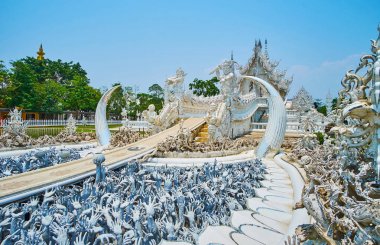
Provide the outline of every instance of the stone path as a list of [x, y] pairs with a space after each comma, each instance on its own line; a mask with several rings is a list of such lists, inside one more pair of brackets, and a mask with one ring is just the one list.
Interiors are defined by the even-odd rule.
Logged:
[[[299, 224], [294, 224], [295, 213], [300, 214], [299, 210], [293, 211], [293, 207], [296, 202], [291, 179], [287, 171], [274, 162], [273, 157], [262, 160], [267, 167], [266, 179], [260, 182], [263, 187], [255, 189], [256, 197], [247, 200], [248, 209], [236, 211], [232, 211], [231, 222], [230, 226], [208, 226], [203, 233], [199, 234], [199, 245], [214, 244], [223, 244], [227, 245], [246, 244], [252, 245], [259, 244], [266, 244], [270, 245], [283, 244], [286, 237], [294, 232], [294, 227]], [[305, 210], [301, 210], [301, 214], [302, 218], [295, 221], [305, 223], [309, 220]], [[187, 243], [167, 242], [165, 241], [160, 244], [189, 244]], [[297, 186], [302, 189], [303, 186]]]
[[[69, 184], [90, 176], [95, 174], [95, 166], [92, 162], [92, 156], [91, 156], [67, 163], [32, 171], [0, 179], [0, 205], [15, 201], [43, 191], [48, 188], [58, 185]], [[106, 160], [104, 165], [111, 169], [123, 165], [128, 161], [153, 151], [156, 145], [161, 142], [169, 136], [175, 136], [179, 129], [179, 124], [172, 127], [159, 133], [126, 146], [104, 152]], [[203, 118], [191, 118], [184, 121], [183, 127], [191, 130], [195, 129], [204, 123]]]

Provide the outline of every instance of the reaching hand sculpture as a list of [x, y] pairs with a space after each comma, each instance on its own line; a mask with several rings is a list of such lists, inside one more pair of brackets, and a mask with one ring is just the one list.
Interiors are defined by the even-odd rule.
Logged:
[[101, 153], [95, 153], [93, 158], [93, 162], [96, 166], [96, 183], [99, 183], [104, 181], [106, 176], [106, 170], [104, 166], [102, 164], [105, 160], [105, 158], [103, 154]]
[[[16, 242], [31, 244], [48, 244], [50, 240], [58, 244], [103, 244], [107, 243], [128, 244], [159, 244], [162, 239], [196, 243], [200, 233], [206, 228], [207, 224], [228, 224], [231, 211], [246, 206], [246, 199], [252, 197], [255, 193], [246, 191], [259, 185], [258, 181], [263, 179], [265, 171], [261, 161], [250, 161], [225, 165], [214, 163], [199, 167], [191, 167], [180, 169], [169, 167], [155, 168], [143, 166], [134, 162], [128, 164], [125, 168], [118, 171], [108, 171], [106, 179], [102, 174], [86, 179], [80, 184], [48, 190], [41, 198], [32, 198], [24, 204], [16, 203], [0, 208], [0, 239], [6, 244], [12, 244]], [[103, 155], [97, 154], [94, 158], [94, 162], [99, 167], [104, 160]], [[229, 194], [221, 190], [230, 190]]]

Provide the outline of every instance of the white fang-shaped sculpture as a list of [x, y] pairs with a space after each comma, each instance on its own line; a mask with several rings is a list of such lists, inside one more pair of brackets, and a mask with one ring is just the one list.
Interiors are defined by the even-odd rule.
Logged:
[[264, 136], [261, 141], [256, 151], [256, 155], [259, 159], [264, 157], [269, 149], [279, 149], [284, 139], [286, 128], [286, 120], [287, 120], [285, 107], [284, 102], [281, 96], [277, 90], [269, 83], [264, 80], [257, 77], [249, 76], [241, 76], [241, 78], [250, 79], [257, 82], [261, 84], [265, 87], [269, 94], [268, 103], [269, 113], [269, 117], [267, 127]]
[[103, 95], [98, 103], [96, 110], [95, 117], [95, 124], [96, 136], [99, 144], [104, 147], [110, 145], [111, 135], [110, 131], [108, 127], [106, 116], [106, 110], [108, 101], [115, 90], [120, 87], [120, 85], [116, 85], [118, 86], [113, 87], [103, 94]]

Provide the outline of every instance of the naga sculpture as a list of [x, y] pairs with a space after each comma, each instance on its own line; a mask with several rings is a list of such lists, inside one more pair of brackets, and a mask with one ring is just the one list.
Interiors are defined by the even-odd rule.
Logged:
[[269, 149], [279, 149], [283, 141], [285, 136], [286, 124], [286, 111], [284, 103], [281, 96], [277, 90], [269, 83], [261, 79], [256, 77], [246, 76], [241, 76], [244, 78], [259, 82], [259, 83], [265, 87], [270, 95], [268, 99], [269, 115], [268, 125], [264, 135], [256, 151], [257, 158], [261, 158], [265, 156]]
[[302, 200], [303, 204], [316, 221], [316, 224], [300, 226], [296, 232], [301, 241], [306, 243], [351, 244], [380, 244], [380, 193], [379, 170], [379, 136], [380, 70], [380, 25], [378, 40], [372, 42], [372, 54], [363, 56], [357, 69], [347, 72], [342, 81], [343, 90], [339, 92], [340, 103], [337, 110], [336, 125], [329, 131], [332, 138], [326, 136], [322, 145], [318, 144], [307, 135], [296, 146], [293, 150], [296, 159], [300, 159], [310, 180], [309, 185], [305, 188]]
[[111, 96], [114, 91], [120, 87], [120, 85], [117, 85], [105, 92], [98, 103], [95, 114], [95, 123], [96, 137], [100, 145], [106, 147], [110, 145], [111, 135], [110, 131], [108, 127], [106, 116], [106, 113], [107, 103]]
[[[341, 103], [341, 123], [350, 119], [353, 125], [346, 125], [342, 124], [341, 127], [346, 128], [344, 132], [344, 136], [349, 148], [363, 148], [366, 152], [366, 157], [373, 159], [373, 168], [379, 177], [380, 151], [380, 136], [379, 132], [380, 128], [380, 47], [380, 24], [378, 28], [379, 34], [378, 40], [372, 40], [372, 54], [366, 55], [360, 59], [360, 63], [355, 71], [351, 70], [347, 72], [341, 83], [344, 89], [339, 92]], [[367, 68], [363, 76], [360, 75], [365, 68]]]

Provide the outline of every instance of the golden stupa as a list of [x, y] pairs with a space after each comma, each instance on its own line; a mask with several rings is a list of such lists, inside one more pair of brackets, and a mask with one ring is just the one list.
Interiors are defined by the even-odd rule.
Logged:
[[42, 45], [43, 44], [41, 44], [39, 49], [37, 53], [38, 54], [37, 59], [38, 60], [43, 60], [44, 58], [45, 53], [44, 52]]

